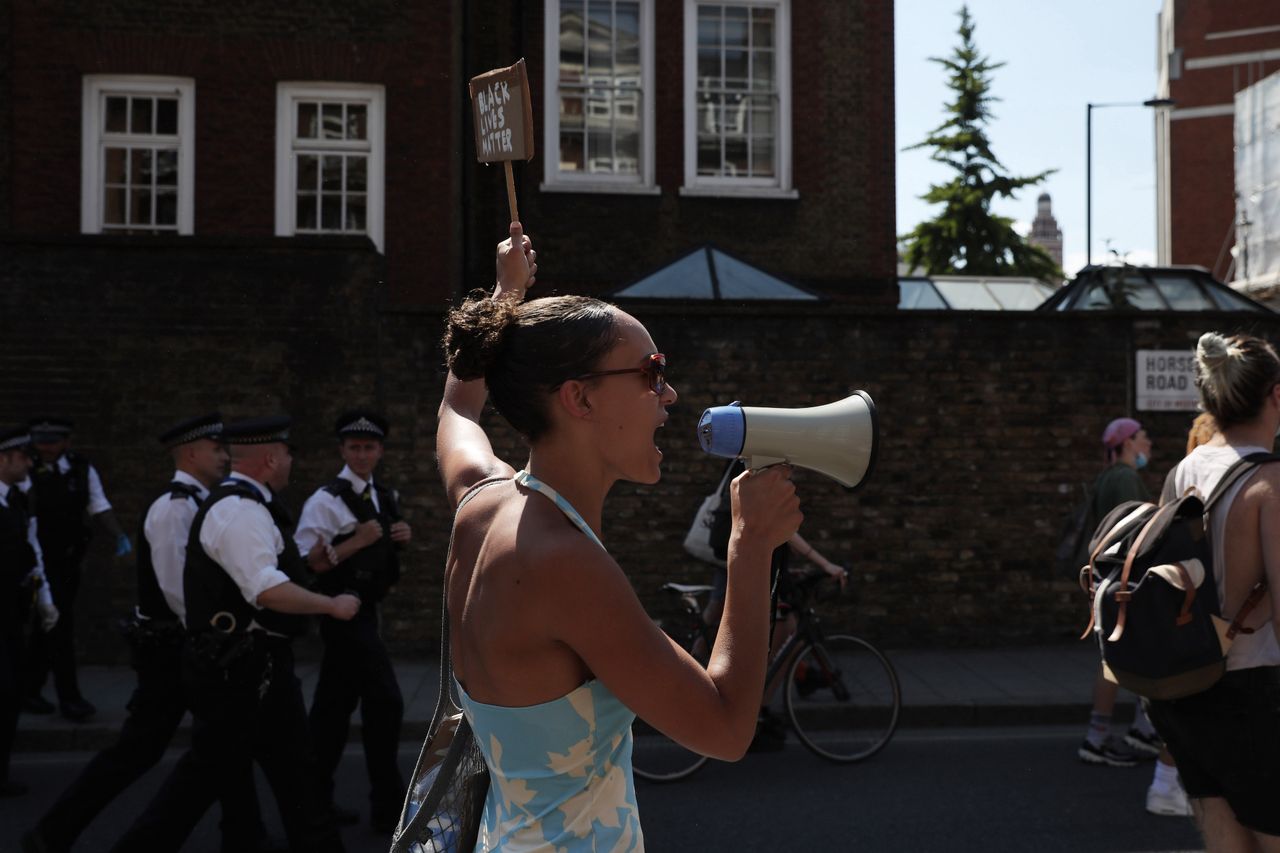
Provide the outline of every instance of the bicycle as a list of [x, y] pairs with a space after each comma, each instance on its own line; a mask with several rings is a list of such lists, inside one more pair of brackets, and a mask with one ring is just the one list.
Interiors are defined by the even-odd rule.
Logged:
[[[869, 641], [849, 634], [826, 634], [812, 603], [814, 588], [828, 577], [820, 571], [796, 578], [791, 605], [798, 618], [796, 631], [788, 637], [767, 669], [765, 683], [770, 686], [780, 674], [785, 673], [784, 705], [791, 725], [802, 744], [819, 757], [838, 763], [853, 763], [871, 758], [888, 744], [898, 725], [901, 707], [901, 692], [897, 674], [888, 658]], [[670, 782], [686, 778], [703, 766], [709, 759], [678, 744], [638, 719], [633, 726], [633, 771], [636, 776], [652, 782]], [[663, 625], [663, 630], [687, 651], [713, 647], [713, 629], [703, 622], [700, 598], [712, 590], [712, 586], [666, 583], [661, 589], [679, 597], [684, 610], [678, 625]], [[705, 666], [709, 652], [698, 661]]]

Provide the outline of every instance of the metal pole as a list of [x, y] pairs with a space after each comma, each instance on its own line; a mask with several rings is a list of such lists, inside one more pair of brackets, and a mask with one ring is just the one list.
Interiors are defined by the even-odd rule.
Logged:
[[1091, 226], [1091, 115], [1093, 104], [1088, 102], [1086, 112], [1086, 266], [1091, 265], [1092, 234]]

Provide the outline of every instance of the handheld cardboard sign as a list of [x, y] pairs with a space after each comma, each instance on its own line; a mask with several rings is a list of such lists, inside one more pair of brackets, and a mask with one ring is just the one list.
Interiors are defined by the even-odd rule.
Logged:
[[525, 62], [523, 57], [512, 66], [496, 69], [470, 79], [469, 89], [473, 107], [477, 159], [481, 162], [529, 160], [534, 156], [534, 135], [531, 100]]

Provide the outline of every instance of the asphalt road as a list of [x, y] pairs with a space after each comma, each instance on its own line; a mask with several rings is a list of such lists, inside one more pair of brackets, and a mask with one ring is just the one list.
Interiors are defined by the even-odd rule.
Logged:
[[[688, 780], [667, 785], [637, 783], [646, 847], [651, 853], [725, 851], [1145, 851], [1199, 850], [1202, 844], [1189, 819], [1151, 817], [1142, 802], [1152, 772], [1149, 763], [1130, 770], [1081, 765], [1074, 757], [1080, 727], [1021, 727], [996, 729], [931, 729], [900, 732], [885, 751], [864, 765], [840, 766], [821, 761], [792, 740], [782, 752], [752, 755], [735, 765], [711, 763]], [[34, 787], [28, 797], [0, 801], [0, 851], [16, 851], [19, 833], [52, 799], [89, 756], [84, 753], [17, 754], [11, 774]], [[90, 828], [76, 848], [79, 853], [103, 852], [141, 809], [178, 753], [171, 751], [163, 764], [116, 801]], [[349, 748], [339, 772], [339, 793], [350, 806], [364, 803], [363, 756]], [[344, 830], [350, 853], [385, 853], [388, 842], [363, 825]], [[215, 813], [207, 816], [185, 848], [193, 853], [215, 853], [219, 847]], [[400, 754], [407, 772], [416, 756], [416, 746], [407, 743]], [[272, 809], [265, 816], [282, 838]]]

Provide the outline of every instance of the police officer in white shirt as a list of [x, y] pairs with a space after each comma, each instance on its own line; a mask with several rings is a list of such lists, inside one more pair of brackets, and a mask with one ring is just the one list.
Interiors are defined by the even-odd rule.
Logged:
[[32, 517], [25, 494], [17, 485], [26, 478], [31, 462], [29, 455], [30, 438], [26, 426], [0, 431], [0, 797], [17, 796], [27, 793], [27, 786], [9, 779], [9, 761], [19, 715], [21, 690], [20, 680], [23, 643], [22, 628], [28, 617], [34, 590], [43, 631], [53, 628], [58, 620], [58, 612], [52, 601], [45, 578], [36, 520]]
[[[317, 589], [332, 594], [350, 590], [361, 597], [361, 611], [350, 622], [320, 617], [320, 633], [324, 643], [324, 655], [310, 713], [311, 729], [322, 779], [332, 797], [334, 775], [346, 744], [351, 716], [358, 704], [361, 708], [363, 745], [370, 782], [370, 822], [376, 831], [391, 834], [398, 822], [406, 784], [398, 766], [397, 755], [404, 705], [390, 657], [379, 633], [378, 604], [399, 577], [399, 549], [412, 538], [411, 528], [400, 516], [397, 493], [375, 479], [374, 471], [381, 459], [390, 424], [379, 414], [365, 408], [344, 412], [335, 423], [339, 454], [345, 464], [336, 479], [314, 492], [303, 507], [294, 539], [317, 576]], [[335, 805], [333, 810], [340, 822], [357, 822], [360, 813]]]
[[193, 521], [185, 562], [184, 589], [188, 638], [183, 650], [182, 673], [193, 716], [191, 747], [142, 816], [113, 850], [177, 850], [201, 815], [191, 813], [190, 785], [212, 784], [220, 793], [240, 787], [253, 760], [262, 766], [271, 785], [291, 849], [323, 852], [343, 850], [336, 824], [321, 791], [299, 683], [294, 671], [291, 637], [304, 631], [306, 615], [325, 615], [348, 621], [361, 609], [358, 597], [346, 593], [330, 597], [309, 590], [310, 574], [292, 539], [292, 519], [274, 496], [288, 484], [292, 461], [288, 417], [266, 417], [229, 424], [222, 435], [232, 448], [232, 473], [205, 499]]
[[81, 695], [76, 668], [74, 605], [80, 584], [83, 562], [93, 530], [90, 520], [102, 526], [113, 538], [116, 556], [128, 555], [132, 543], [122, 529], [105, 494], [100, 475], [87, 458], [71, 449], [73, 423], [64, 417], [36, 417], [29, 426], [36, 462], [32, 475], [35, 514], [39, 520], [40, 538], [45, 560], [46, 573], [54, 601], [62, 614], [58, 625], [52, 632], [31, 631], [27, 658], [24, 709], [31, 713], [51, 713], [55, 707], [40, 694], [52, 668], [60, 713], [72, 721], [82, 721], [92, 716], [97, 709]]
[[[172, 479], [149, 506], [137, 537], [138, 598], [134, 613], [124, 624], [139, 682], [128, 704], [128, 714], [117, 741], [94, 757], [23, 840], [28, 850], [68, 851], [82, 832], [107, 805], [159, 761], [188, 709], [181, 682], [181, 652], [184, 635], [183, 571], [190, 529], [197, 510], [212, 488], [229, 473], [229, 450], [222, 440], [223, 420], [217, 411], [174, 424], [159, 436], [160, 443], [172, 456], [175, 468]], [[252, 850], [265, 835], [251, 773], [246, 774], [244, 783], [223, 800], [224, 849]], [[192, 793], [207, 808], [212, 793]]]

